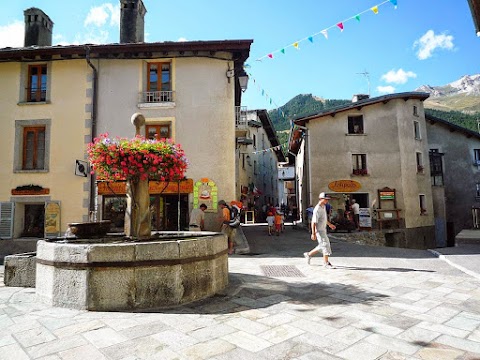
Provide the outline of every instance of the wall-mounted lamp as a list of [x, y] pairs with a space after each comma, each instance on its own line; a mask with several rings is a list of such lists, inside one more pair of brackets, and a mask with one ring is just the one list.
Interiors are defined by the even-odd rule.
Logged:
[[238, 77], [239, 81], [240, 89], [241, 87], [242, 92], [245, 92], [247, 90], [248, 82], [249, 79], [247, 74], [243, 73]]
[[[237, 71], [237, 76], [239, 83], [240, 88], [243, 93], [247, 90], [248, 82], [248, 76], [244, 70], [242, 69], [241, 71]], [[228, 82], [230, 83], [230, 79], [234, 77], [235, 77], [235, 70], [233, 69], [228, 69], [226, 73], [226, 77], [228, 78]]]

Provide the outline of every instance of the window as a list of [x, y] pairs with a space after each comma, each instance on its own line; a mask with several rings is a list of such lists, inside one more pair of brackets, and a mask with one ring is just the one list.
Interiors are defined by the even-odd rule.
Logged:
[[44, 169], [45, 159], [45, 127], [42, 126], [38, 127], [25, 127], [23, 134], [23, 149], [22, 156], [23, 154], [22, 167], [23, 170], [35, 170]]
[[24, 171], [33, 172], [44, 172], [49, 170], [49, 154], [50, 132], [50, 120], [16, 120], [15, 125], [14, 172], [20, 172]]
[[423, 154], [420, 152], [416, 152], [416, 157], [417, 173], [423, 173], [424, 169], [423, 158]]
[[474, 149], [474, 165], [480, 166], [480, 149]]
[[147, 92], [145, 98], [145, 102], [169, 102], [173, 101], [172, 87], [171, 80], [171, 64], [167, 62], [159, 63], [148, 63], [147, 68], [148, 77], [147, 86]]
[[426, 208], [426, 199], [424, 194], [420, 194], [419, 196], [419, 200], [420, 212], [421, 215], [426, 214], [427, 209]]
[[158, 139], [156, 140], [171, 138], [171, 128], [170, 124], [158, 124], [156, 125], [146, 125], [146, 137], [149, 139]]
[[363, 134], [364, 132], [364, 128], [363, 115], [358, 115], [360, 116], [348, 116], [348, 134]]
[[27, 102], [46, 102], [47, 80], [47, 64], [38, 64], [36, 65], [28, 65], [28, 83], [26, 91], [27, 97]]
[[353, 175], [367, 175], [367, 173], [366, 154], [352, 154]]
[[254, 160], [254, 170], [253, 168], [254, 172], [254, 175], [257, 175], [257, 162], [258, 161]]
[[256, 136], [257, 135], [253, 134], [253, 148], [256, 149], [256, 144], [257, 144], [256, 140]]
[[414, 136], [416, 140], [420, 140], [421, 138], [419, 122], [418, 121], [414, 121]]
[[418, 107], [414, 105], [413, 108], [413, 115], [415, 116], [419, 116], [418, 113]]
[[438, 151], [440, 150], [436, 149], [431, 149], [429, 154], [430, 162], [430, 169], [432, 185], [435, 186], [442, 186], [444, 185], [443, 174], [443, 164], [442, 160], [443, 154]]

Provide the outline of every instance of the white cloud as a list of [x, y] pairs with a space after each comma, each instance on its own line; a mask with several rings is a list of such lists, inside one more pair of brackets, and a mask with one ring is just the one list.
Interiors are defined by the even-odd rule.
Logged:
[[454, 46], [453, 42], [454, 36], [444, 34], [436, 35], [433, 30], [429, 30], [419, 39], [414, 42], [414, 48], [418, 47], [417, 58], [421, 60], [427, 59], [431, 57], [433, 52], [437, 49], [453, 50]]
[[84, 26], [87, 27], [90, 25], [93, 25], [99, 27], [106, 25], [107, 21], [110, 20], [109, 23], [110, 26], [119, 26], [120, 20], [120, 9], [118, 4], [114, 5], [110, 3], [106, 3], [99, 6], [91, 8], [84, 22]]
[[385, 74], [381, 76], [381, 79], [388, 83], [401, 84], [405, 84], [408, 80], [410, 78], [416, 78], [417, 76], [414, 72], [410, 71], [405, 71], [402, 69], [398, 69], [397, 71], [393, 70], [391, 70]]
[[391, 86], [378, 86], [376, 89], [378, 93], [383, 94], [387, 94], [394, 93], [395, 91], [395, 87]]
[[24, 23], [17, 20], [10, 24], [4, 26], [0, 26], [0, 48], [9, 47], [24, 47]]
[[184, 42], [188, 41], [186, 38], [182, 37], [177, 40], [179, 42]]

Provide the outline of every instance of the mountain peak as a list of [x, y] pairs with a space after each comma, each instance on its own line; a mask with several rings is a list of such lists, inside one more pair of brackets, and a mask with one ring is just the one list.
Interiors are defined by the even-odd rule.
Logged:
[[428, 92], [432, 97], [439, 97], [460, 95], [461, 94], [465, 95], [480, 96], [480, 74], [475, 74], [473, 75], [464, 75], [459, 79], [448, 84], [442, 86], [438, 86], [422, 85], [414, 91]]

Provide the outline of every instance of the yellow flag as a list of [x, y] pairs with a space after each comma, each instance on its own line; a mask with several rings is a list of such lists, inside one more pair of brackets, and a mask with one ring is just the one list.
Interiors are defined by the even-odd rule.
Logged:
[[370, 9], [376, 14], [378, 14], [378, 6], [375, 6]]
[[293, 43], [293, 46], [297, 49], [299, 49], [299, 45], [298, 42], [294, 42], [296, 43]]

